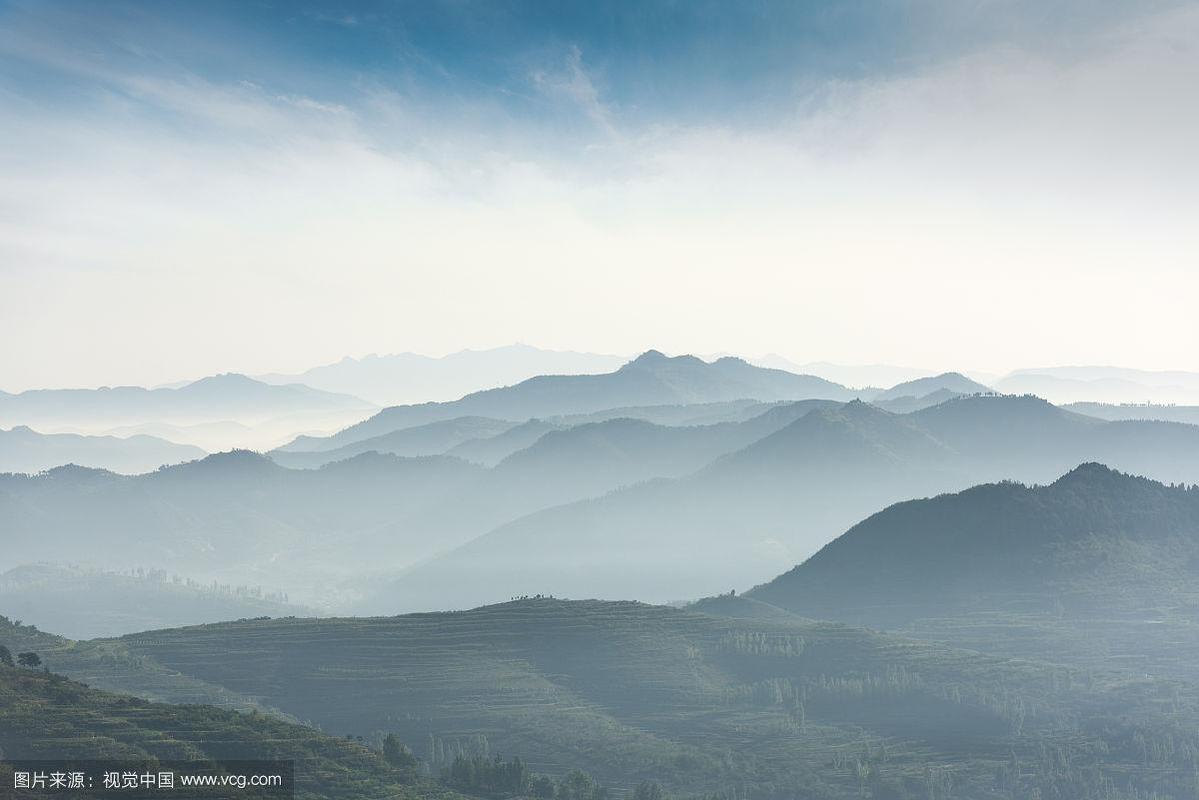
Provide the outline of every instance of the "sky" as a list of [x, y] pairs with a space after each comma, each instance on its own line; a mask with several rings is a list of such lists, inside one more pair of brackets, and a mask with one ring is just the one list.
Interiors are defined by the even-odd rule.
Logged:
[[1199, 371], [1199, 151], [1199, 1], [943, 0], [548, 2], [441, 0], [377, 2], [0, 0], [0, 389], [160, 383], [220, 372], [295, 371], [350, 355], [408, 351], [436, 354], [524, 341], [556, 350], [778, 353], [796, 362], [887, 363], [1001, 372], [1023, 366], [1088, 363]]

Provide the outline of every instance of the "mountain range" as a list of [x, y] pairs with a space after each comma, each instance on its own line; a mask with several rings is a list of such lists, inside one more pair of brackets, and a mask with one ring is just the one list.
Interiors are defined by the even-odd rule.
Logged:
[[41, 389], [12, 394], [0, 392], [0, 426], [23, 426], [45, 433], [128, 436], [150, 435], [212, 451], [237, 447], [269, 448], [293, 439], [297, 434], [336, 431], [369, 415], [377, 407], [356, 397], [326, 392], [298, 384], [270, 385], [239, 374], [216, 375], [179, 386], [150, 389], [129, 386], [92, 389]]
[[752, 584], [808, 556], [857, 521], [894, 502], [961, 489], [980, 482], [1010, 478], [1036, 482], [1048, 481], [1079, 463], [1095, 460], [1169, 481], [1199, 479], [1199, 427], [1153, 422], [1106, 422], [1064, 411], [1033, 397], [969, 396], [906, 415], [892, 414], [861, 402], [813, 408], [772, 432], [678, 479], [660, 479], [541, 511], [513, 521], [432, 560], [413, 566], [361, 608], [375, 612], [413, 608], [465, 607], [518, 594], [542, 593], [576, 597], [629, 597], [666, 603]]

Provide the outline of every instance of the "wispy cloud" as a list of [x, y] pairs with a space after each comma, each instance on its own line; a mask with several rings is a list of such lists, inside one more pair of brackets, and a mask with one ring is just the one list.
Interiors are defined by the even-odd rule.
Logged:
[[[468, 91], [439, 71], [435, 90], [359, 69], [330, 92], [316, 76], [266, 68], [205, 70], [154, 45], [115, 55], [60, 39], [0, 33], [0, 105], [0, 159], [0, 315], [36, 346], [5, 349], [0, 368], [24, 385], [171, 380], [181, 372], [283, 369], [389, 347], [438, 351], [528, 338], [563, 347], [630, 352], [649, 342], [678, 351], [781, 351], [798, 360], [896, 361], [1003, 369], [1022, 360], [1112, 360], [1186, 366], [1197, 331], [1184, 301], [1199, 291], [1193, 272], [1199, 116], [1187, 100], [1199, 63], [1199, 14], [1194, 5], [1112, 25], [1069, 54], [1002, 42], [906, 70], [828, 78], [800, 93], [782, 93], [770, 115], [691, 117], [630, 113], [614, 84], [612, 59], [565, 38], [521, 56], [504, 91]], [[1100, 316], [1136, 323], [1127, 327], [1093, 325]]]

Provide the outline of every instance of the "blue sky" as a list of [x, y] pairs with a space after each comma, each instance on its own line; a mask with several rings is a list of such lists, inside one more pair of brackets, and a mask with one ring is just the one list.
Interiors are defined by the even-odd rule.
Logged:
[[[998, 370], [1029, 363], [1097, 361], [1199, 369], [1185, 343], [1199, 333], [1178, 299], [1193, 289], [1197, 116], [1193, 101], [1199, 16], [1196, 2], [1043, 0], [880, 2], [27, 2], [0, 0], [0, 272], [6, 285], [0, 315], [32, 344], [0, 351], [6, 388], [170, 380], [207, 372], [284, 370], [369, 351], [438, 351], [521, 340], [572, 349], [779, 352], [799, 360], [877, 361]], [[946, 329], [1013, 329], [1011, 336], [943, 336]]]

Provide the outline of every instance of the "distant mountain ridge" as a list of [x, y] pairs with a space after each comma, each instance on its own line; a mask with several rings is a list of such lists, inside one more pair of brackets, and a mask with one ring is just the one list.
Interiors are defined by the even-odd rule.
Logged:
[[608, 372], [620, 366], [626, 359], [619, 356], [543, 349], [521, 344], [483, 350], [464, 350], [441, 357], [433, 357], [411, 353], [371, 355], [358, 359], [347, 357], [335, 363], [316, 367], [294, 374], [272, 374], [257, 376], [259, 380], [273, 384], [300, 383], [327, 391], [355, 395], [382, 405], [449, 401], [481, 389], [511, 385], [538, 375], [551, 374], [590, 374]]
[[197, 447], [178, 444], [149, 435], [137, 435], [121, 438], [110, 436], [86, 436], [71, 434], [42, 434], [26, 426], [16, 426], [7, 431], [0, 429], [0, 472], [34, 473], [65, 464], [73, 464], [110, 470], [126, 474], [148, 472], [162, 465], [188, 461], [205, 456], [205, 451]]
[[293, 452], [328, 450], [404, 428], [464, 416], [480, 416], [515, 422], [573, 414], [584, 414], [617, 407], [703, 403], [747, 399], [766, 401], [809, 399], [851, 400], [857, 395], [849, 389], [822, 379], [752, 366], [743, 360], [729, 357], [709, 363], [692, 356], [669, 357], [651, 349], [613, 372], [596, 375], [540, 375], [510, 387], [478, 391], [451, 403], [435, 403], [387, 408], [362, 423], [325, 438], [302, 437], [280, 450]]
[[1066, 366], [1016, 370], [995, 382], [995, 389], [1013, 393], [1032, 393], [1058, 403], [1090, 402], [1105, 403], [1142, 403], [1149, 402], [1199, 405], [1199, 372], [1173, 371], [1156, 371], [1104, 366]]
[[0, 421], [11, 421], [15, 424], [35, 425], [40, 423], [60, 425], [139, 424], [154, 421], [183, 423], [199, 421], [260, 419], [305, 411], [348, 411], [369, 410], [372, 405], [355, 397], [327, 392], [296, 384], [272, 386], [240, 374], [229, 373], [200, 379], [178, 388], [104, 387], [97, 389], [41, 389], [12, 394], [0, 393]]

